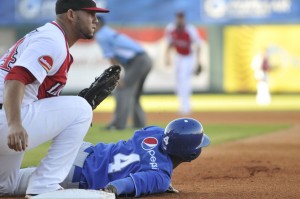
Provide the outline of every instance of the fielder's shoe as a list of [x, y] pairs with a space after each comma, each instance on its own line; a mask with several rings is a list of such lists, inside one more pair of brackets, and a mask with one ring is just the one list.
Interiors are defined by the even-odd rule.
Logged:
[[27, 194], [25, 197], [25, 199], [30, 199], [34, 196], [39, 195], [37, 194]]

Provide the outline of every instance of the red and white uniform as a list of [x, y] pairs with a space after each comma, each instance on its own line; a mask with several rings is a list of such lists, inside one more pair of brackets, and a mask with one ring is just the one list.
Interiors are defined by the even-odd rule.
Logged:
[[268, 73], [270, 69], [269, 59], [268, 56], [267, 52], [263, 52], [265, 53], [259, 53], [253, 57], [252, 63], [251, 64], [251, 68], [252, 68], [254, 72], [254, 76], [257, 81], [257, 86], [256, 84], [257, 89], [256, 98], [256, 103], [259, 105], [269, 105], [271, 102], [271, 95], [268, 80]]
[[174, 60], [176, 68], [176, 84], [177, 82], [176, 90], [180, 103], [180, 110], [182, 114], [188, 114], [191, 110], [190, 99], [189, 99], [192, 92], [191, 84], [190, 80], [191, 80], [192, 71], [195, 65], [195, 55], [193, 51], [193, 45], [197, 45], [200, 46], [201, 42], [199, 35], [196, 29], [193, 25], [189, 24], [182, 29], [178, 30], [175, 23], [170, 23], [166, 28], [166, 36], [168, 44], [173, 46], [176, 50], [176, 55]]
[[[54, 22], [52, 22], [28, 34], [17, 42], [0, 60], [0, 78], [4, 79], [8, 72], [15, 66], [20, 66], [29, 70], [32, 75], [36, 78], [35, 82], [25, 87], [25, 95], [22, 104], [24, 105], [29, 104], [39, 99], [54, 96], [58, 96], [63, 87], [66, 83], [68, 70], [73, 61], [73, 59], [69, 52], [69, 48], [62, 31], [58, 25]], [[4, 90], [4, 81], [0, 81], [0, 90]], [[3, 93], [0, 93], [0, 103], [3, 103]]]
[[[22, 107], [21, 111], [22, 123], [28, 134], [28, 146], [27, 150], [31, 149], [49, 140], [53, 140], [47, 156], [41, 162], [32, 176], [26, 193], [39, 194], [56, 190], [60, 188], [59, 184], [66, 176], [71, 167], [76, 154], [90, 125], [92, 117], [91, 107], [83, 98], [75, 96], [59, 96], [60, 93], [67, 81], [67, 74], [72, 63], [73, 59], [69, 52], [69, 48], [65, 34], [56, 22], [52, 22], [44, 25], [31, 32], [21, 39], [13, 46], [9, 50], [0, 60], [0, 103], [3, 104], [4, 85], [6, 80], [19, 79], [20, 74], [8, 75], [12, 68], [17, 66], [23, 70], [26, 69], [34, 77], [32, 83], [25, 85], [25, 93], [22, 102]], [[8, 128], [4, 108], [0, 112], [0, 196], [9, 193], [13, 193], [23, 177], [19, 172], [24, 152], [16, 152], [8, 148], [7, 144]]]

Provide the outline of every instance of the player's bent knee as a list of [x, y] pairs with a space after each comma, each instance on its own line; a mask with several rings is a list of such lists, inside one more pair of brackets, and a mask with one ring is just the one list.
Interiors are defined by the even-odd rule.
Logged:
[[82, 114], [87, 117], [92, 118], [92, 108], [88, 102], [83, 98], [78, 96], [76, 96], [77, 105], [76, 106], [77, 108], [81, 113]]
[[87, 110], [92, 111], [92, 107], [91, 106], [83, 97], [77, 96], [76, 97], [78, 101], [78, 105], [79, 103], [83, 109]]

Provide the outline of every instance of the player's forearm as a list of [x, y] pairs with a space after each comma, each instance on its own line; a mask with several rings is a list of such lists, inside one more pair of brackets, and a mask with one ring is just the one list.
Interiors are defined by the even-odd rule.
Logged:
[[133, 194], [135, 191], [134, 183], [132, 179], [130, 178], [132, 177], [129, 177], [125, 178], [113, 181], [106, 186], [112, 185], [116, 190], [118, 192], [116, 193], [117, 195], [128, 194]]
[[25, 85], [21, 82], [17, 80], [8, 80], [5, 82], [4, 103], [4, 107], [7, 119], [8, 125], [15, 124], [21, 124], [21, 103], [24, 95]]
[[146, 171], [130, 174], [131, 179], [134, 183], [135, 191], [135, 197], [139, 197], [142, 195], [147, 195], [152, 194], [165, 192], [168, 188], [170, 183], [170, 176], [166, 173], [164, 171], [158, 170], [148, 170], [150, 171]]

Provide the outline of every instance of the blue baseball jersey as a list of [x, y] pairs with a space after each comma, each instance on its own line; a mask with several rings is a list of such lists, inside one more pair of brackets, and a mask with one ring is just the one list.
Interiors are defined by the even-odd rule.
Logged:
[[106, 143], [99, 143], [92, 147], [92, 152], [86, 159], [82, 171], [83, 180], [81, 182], [81, 187], [87, 189], [97, 189], [104, 188], [108, 183], [116, 186], [120, 189], [124, 189], [124, 193], [128, 193], [129, 189], [133, 191], [136, 197], [156, 193], [160, 193], [166, 191], [169, 186], [173, 169], [172, 161], [168, 155], [162, 151], [161, 146], [164, 130], [162, 127], [151, 126], [136, 131], [133, 137], [127, 141], [120, 141], [116, 143], [104, 144]]
[[119, 33], [107, 26], [103, 26], [95, 35], [95, 37], [97, 41], [100, 45], [104, 55], [104, 57], [109, 58], [113, 58], [117, 59], [118, 62], [122, 64], [126, 64], [136, 55], [144, 52], [144, 50], [139, 43], [135, 41], [131, 38], [124, 34]]

